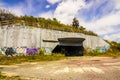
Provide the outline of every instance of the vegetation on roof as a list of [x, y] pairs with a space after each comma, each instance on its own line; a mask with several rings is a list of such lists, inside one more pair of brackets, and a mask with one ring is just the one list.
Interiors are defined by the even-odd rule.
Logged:
[[87, 31], [83, 26], [79, 26], [79, 24], [78, 22], [74, 17], [72, 25], [67, 25], [63, 24], [55, 18], [51, 19], [47, 18], [49, 19], [41, 18], [42, 17], [27, 16], [28, 15], [17, 17], [19, 16], [14, 16], [16, 15], [12, 14], [9, 12], [5, 10], [0, 9], [0, 25], [2, 26], [8, 24], [18, 24], [22, 25], [35, 27], [39, 28], [43, 28], [57, 30], [71, 32], [77, 32], [89, 35], [97, 36], [97, 34], [91, 31]]
[[113, 48], [117, 50], [119, 53], [120, 51], [120, 43], [115, 42], [113, 41], [109, 41], [105, 40], [106, 42], [110, 44], [111, 48]]

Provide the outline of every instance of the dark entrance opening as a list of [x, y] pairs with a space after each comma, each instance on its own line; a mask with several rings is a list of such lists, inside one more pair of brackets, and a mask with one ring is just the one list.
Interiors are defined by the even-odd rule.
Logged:
[[86, 39], [82, 38], [59, 38], [58, 41], [59, 41], [59, 45], [56, 46], [52, 52], [55, 53], [61, 53], [66, 55], [67, 56], [83, 56], [84, 52], [83, 41]]

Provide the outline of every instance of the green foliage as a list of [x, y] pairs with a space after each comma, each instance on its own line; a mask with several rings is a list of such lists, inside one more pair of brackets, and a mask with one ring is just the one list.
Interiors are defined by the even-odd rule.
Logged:
[[80, 27], [79, 26], [79, 21], [75, 18], [73, 18], [72, 26], [76, 28]]
[[111, 46], [111, 48], [106, 52], [105, 53], [106, 55], [116, 57], [120, 57], [120, 45], [119, 44], [115, 42], [116, 45]]
[[5, 20], [11, 20], [15, 18], [15, 16], [8, 11], [4, 10], [5, 9], [0, 9], [0, 21]]
[[80, 26], [80, 30], [85, 31], [86, 29], [82, 26]]
[[4, 9], [0, 9], [0, 25], [2, 26], [8, 24], [8, 25], [16, 23], [13, 21], [18, 18], [16, 16], [12, 14], [8, 11]]
[[12, 57], [4, 56], [0, 56], [0, 65], [5, 65], [16, 64], [24, 62], [34, 62], [45, 61], [49, 61], [60, 60], [65, 58], [65, 56], [61, 54], [55, 54], [51, 55], [35, 55], [23, 56], [25, 55], [21, 56], [16, 56]]
[[1, 71], [0, 73], [0, 79], [6, 78], [6, 76], [2, 75]]
[[39, 51], [39, 55], [44, 55], [44, 48], [40, 48]]
[[94, 50], [92, 51], [91, 51], [87, 53], [85, 53], [85, 56], [101, 56], [99, 55], [104, 53], [98, 53]]
[[33, 17], [29, 16], [22, 16], [19, 21], [20, 22], [22, 22], [19, 24], [26, 24], [24, 25], [29, 26], [27, 25], [40, 28], [52, 29], [53, 30], [57, 30], [71, 32], [77, 32], [89, 35], [92, 35], [97, 36], [97, 34], [96, 34], [91, 31], [86, 31], [84, 27], [82, 25], [80, 28], [72, 27], [73, 26], [63, 24], [59, 22], [56, 18], [50, 19], [40, 18], [36, 18], [32, 16]]
[[105, 41], [109, 43], [112, 49], [118, 49], [116, 50], [120, 51], [120, 43], [118, 43], [113, 41], [109, 42], [111, 41]]
[[85, 48], [85, 55], [88, 56], [103, 56], [116, 57], [120, 57], [120, 43], [115, 42], [113, 41], [111, 42], [106, 40], [106, 42], [110, 44], [110, 49], [104, 53], [100, 53], [100, 51], [99, 50], [93, 51], [88, 48]]
[[[30, 16], [26, 16], [28, 15], [18, 17], [14, 15], [7, 11], [3, 10], [0, 9], [0, 20], [1, 18], [0, 22], [1, 20], [9, 22], [9, 20], [12, 20], [12, 23], [9, 24], [17, 24], [29, 26], [41, 28], [52, 29], [53, 30], [57, 30], [71, 32], [77, 32], [89, 35], [97, 36], [98, 35], [90, 31], [86, 31], [84, 27], [83, 26], [79, 27], [79, 23], [77, 19], [75, 17], [73, 20], [73, 26], [67, 25], [60, 23], [60, 21], [59, 21], [55, 18], [51, 19], [47, 19], [39, 17], [35, 18], [37, 17]], [[6, 24], [2, 24], [1, 22], [1, 26], [2, 26]], [[6, 25], [8, 24], [7, 22]]]
[[24, 80], [26, 79], [22, 79], [18, 76], [13, 76], [11, 77], [3, 75], [0, 71], [0, 80]]
[[94, 50], [84, 54], [86, 55], [84, 56], [101, 56], [114, 57], [120, 57], [120, 50], [116, 49], [118, 48], [113, 47], [112, 46], [109, 50], [104, 53], [98, 53], [98, 52]]
[[101, 53], [97, 53], [96, 51], [92, 51], [84, 55], [87, 56], [95, 56], [108, 57], [120, 57], [120, 52], [109, 52]]

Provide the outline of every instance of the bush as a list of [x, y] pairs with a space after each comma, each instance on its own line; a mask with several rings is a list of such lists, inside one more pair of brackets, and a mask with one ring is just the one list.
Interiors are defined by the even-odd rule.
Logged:
[[44, 55], [44, 48], [40, 48], [39, 51], [39, 55]]

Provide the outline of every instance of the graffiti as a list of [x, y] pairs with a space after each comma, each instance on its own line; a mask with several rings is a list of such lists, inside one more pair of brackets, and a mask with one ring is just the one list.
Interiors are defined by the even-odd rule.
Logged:
[[26, 55], [26, 48], [16, 48], [16, 54], [19, 55]]
[[0, 53], [3, 55], [5, 55], [5, 53], [3, 49], [1, 47], [0, 49]]
[[95, 49], [97, 53], [103, 53], [109, 50], [110, 49], [110, 45], [106, 46], [96, 47], [96, 49]]
[[51, 54], [52, 50], [51, 48], [46, 48], [48, 47], [44, 48], [45, 55], [51, 55], [52, 53]]
[[36, 48], [27, 48], [26, 50], [26, 54], [29, 55], [34, 55], [38, 54], [38, 49]]
[[15, 55], [15, 53], [12, 47], [8, 48], [7, 48], [5, 52], [6, 55], [8, 56], [9, 55], [13, 56], [14, 53]]
[[17, 55], [19, 56], [26, 55], [37, 55], [39, 51], [38, 50], [37, 48], [17, 48], [7, 47], [9, 48], [3, 47], [5, 48], [0, 48], [0, 53], [3, 55], [7, 55], [8, 57], [8, 55], [12, 56], [15, 55], [13, 56]]
[[51, 48], [45, 48], [45, 52], [47, 53], [51, 53], [51, 51], [52, 53]]

